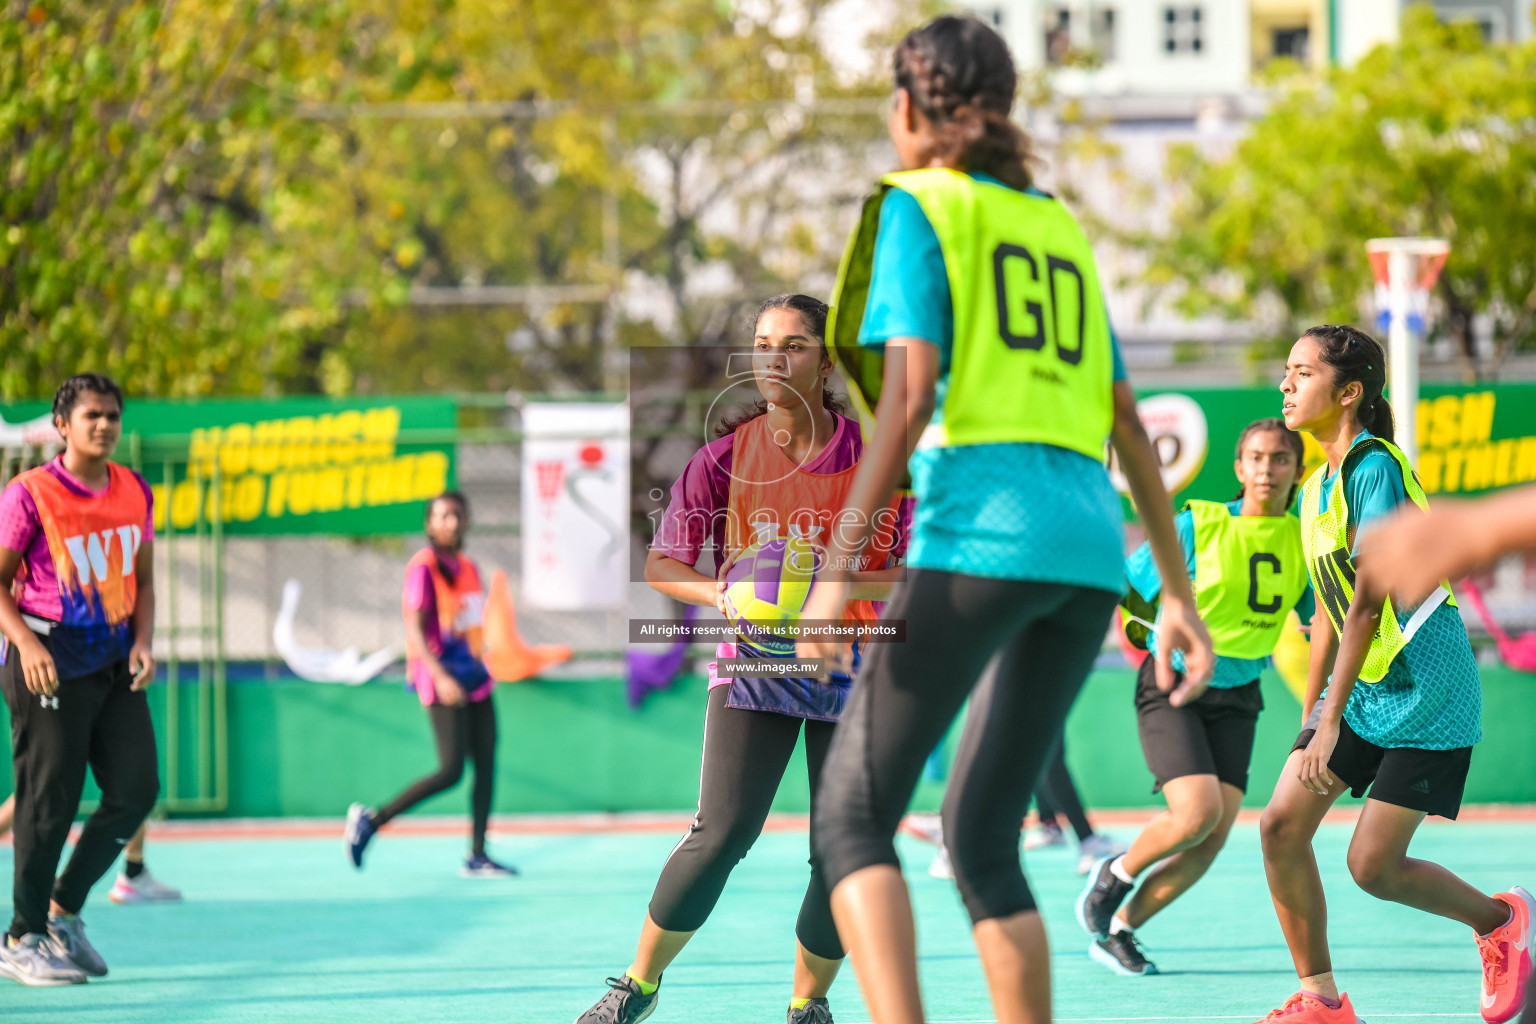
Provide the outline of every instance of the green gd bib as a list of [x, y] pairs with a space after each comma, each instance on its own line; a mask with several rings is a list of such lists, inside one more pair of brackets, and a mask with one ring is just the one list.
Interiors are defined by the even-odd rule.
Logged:
[[1091, 247], [1079, 224], [1059, 201], [976, 180], [957, 170], [934, 168], [888, 174], [868, 201], [842, 260], [826, 339], [841, 367], [862, 418], [868, 420], [879, 397], [884, 370], [882, 354], [857, 344], [870, 282], [880, 206], [891, 188], [903, 189], [918, 201], [936, 234], [945, 259], [953, 309], [954, 336], [941, 419], [926, 430], [921, 447], [1017, 442], [1049, 443], [1102, 460], [1113, 417], [1111, 335]]

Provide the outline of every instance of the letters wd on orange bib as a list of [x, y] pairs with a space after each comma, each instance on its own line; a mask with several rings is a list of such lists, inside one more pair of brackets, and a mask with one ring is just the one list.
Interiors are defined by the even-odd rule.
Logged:
[[[23, 554], [13, 591], [19, 608], [33, 630], [46, 636], [61, 680], [83, 676], [126, 657], [132, 644], [132, 619], [137, 593], [134, 560], [142, 544], [153, 539], [151, 490], [141, 476], [125, 467], [110, 462], [108, 487], [95, 492], [64, 468], [61, 457], [16, 476], [0, 498], [0, 546]], [[1, 640], [0, 653], [8, 653]]]

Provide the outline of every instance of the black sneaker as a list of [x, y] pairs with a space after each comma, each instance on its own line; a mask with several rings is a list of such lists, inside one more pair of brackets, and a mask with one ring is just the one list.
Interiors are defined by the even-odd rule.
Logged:
[[814, 998], [809, 1001], [804, 1008], [789, 1008], [787, 1016], [787, 1024], [834, 1024], [827, 998]]
[[1132, 931], [1126, 930], [1095, 940], [1089, 948], [1090, 957], [1119, 974], [1129, 976], [1153, 975], [1158, 973], [1157, 967], [1144, 956], [1139, 942]]
[[627, 976], [616, 978], [610, 977], [605, 980], [611, 988], [596, 1004], [577, 1018], [574, 1024], [638, 1024], [650, 1016], [658, 1003], [659, 987], [649, 995], [642, 994], [637, 983]]
[[1078, 921], [1091, 935], [1100, 938], [1108, 937], [1111, 919], [1135, 885], [1121, 881], [1112, 871], [1110, 866], [1115, 858], [1108, 855], [1100, 859], [1089, 874], [1087, 885], [1075, 904]]

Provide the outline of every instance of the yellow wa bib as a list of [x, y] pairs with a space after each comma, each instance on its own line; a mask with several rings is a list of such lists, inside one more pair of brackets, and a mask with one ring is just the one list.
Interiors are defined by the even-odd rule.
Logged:
[[[1352, 562], [1343, 464], [1330, 487], [1328, 509], [1320, 512], [1322, 482], [1328, 467], [1320, 466], [1303, 485], [1301, 514], [1302, 540], [1311, 579], [1319, 607], [1325, 611], [1337, 635], [1342, 633], [1343, 623], [1354, 596], [1356, 572]], [[1400, 626], [1390, 598], [1385, 601], [1376, 632], [1359, 675], [1360, 681], [1370, 683], [1384, 679], [1392, 662], [1440, 603], [1456, 604], [1447, 582], [1442, 584], [1417, 609], [1406, 626]], [[1345, 462], [1356, 449], [1376, 445], [1391, 454], [1401, 468], [1405, 489], [1410, 500], [1422, 511], [1428, 511], [1427, 499], [1405, 454], [1394, 445], [1378, 437], [1361, 434], [1345, 455]]]

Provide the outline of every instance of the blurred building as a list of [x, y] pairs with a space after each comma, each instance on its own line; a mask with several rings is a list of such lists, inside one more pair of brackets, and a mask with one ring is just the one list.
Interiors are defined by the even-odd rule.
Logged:
[[[1376, 45], [1395, 40], [1405, 0], [991, 0], [962, 5], [1000, 29], [1023, 68], [1053, 68], [1057, 89], [1070, 96], [1183, 98], [1233, 96], [1249, 92], [1267, 64], [1277, 58], [1291, 58], [1311, 67], [1352, 63]], [[1447, 19], [1473, 19], [1493, 41], [1520, 41], [1533, 36], [1532, 18], [1525, 0], [1434, 0], [1433, 6]]]
[[[1125, 177], [1089, 163], [1071, 161], [1059, 146], [1071, 133], [1061, 102], [1030, 108], [1025, 124], [1045, 158], [1041, 182], [1092, 211], [1101, 223], [1124, 229], [1156, 228], [1168, 195], [1163, 166], [1170, 146], [1190, 143], [1214, 157], [1236, 144], [1271, 101], [1263, 82], [1272, 62], [1286, 58], [1316, 70], [1354, 63], [1379, 44], [1395, 42], [1406, 0], [982, 0], [956, 4], [1000, 30], [1024, 73], [1048, 74], [1052, 95], [1071, 102], [1070, 120], [1089, 123], [1119, 157], [1119, 167], [1151, 191], [1149, 200], [1128, 201]], [[1215, 384], [1266, 377], [1272, 368], [1247, 361], [1246, 342], [1265, 334], [1264, 326], [1211, 316], [1192, 321], [1138, 287], [1142, 254], [1102, 241], [1095, 248], [1109, 288], [1110, 312], [1128, 359], [1143, 380]], [[1493, 41], [1522, 41], [1533, 36], [1530, 0], [1433, 0], [1445, 20], [1471, 19]], [[1462, 370], [1448, 346], [1444, 352], [1426, 352], [1425, 379], [1457, 378]], [[1536, 363], [1524, 358], [1505, 372], [1518, 377], [1536, 371]]]

